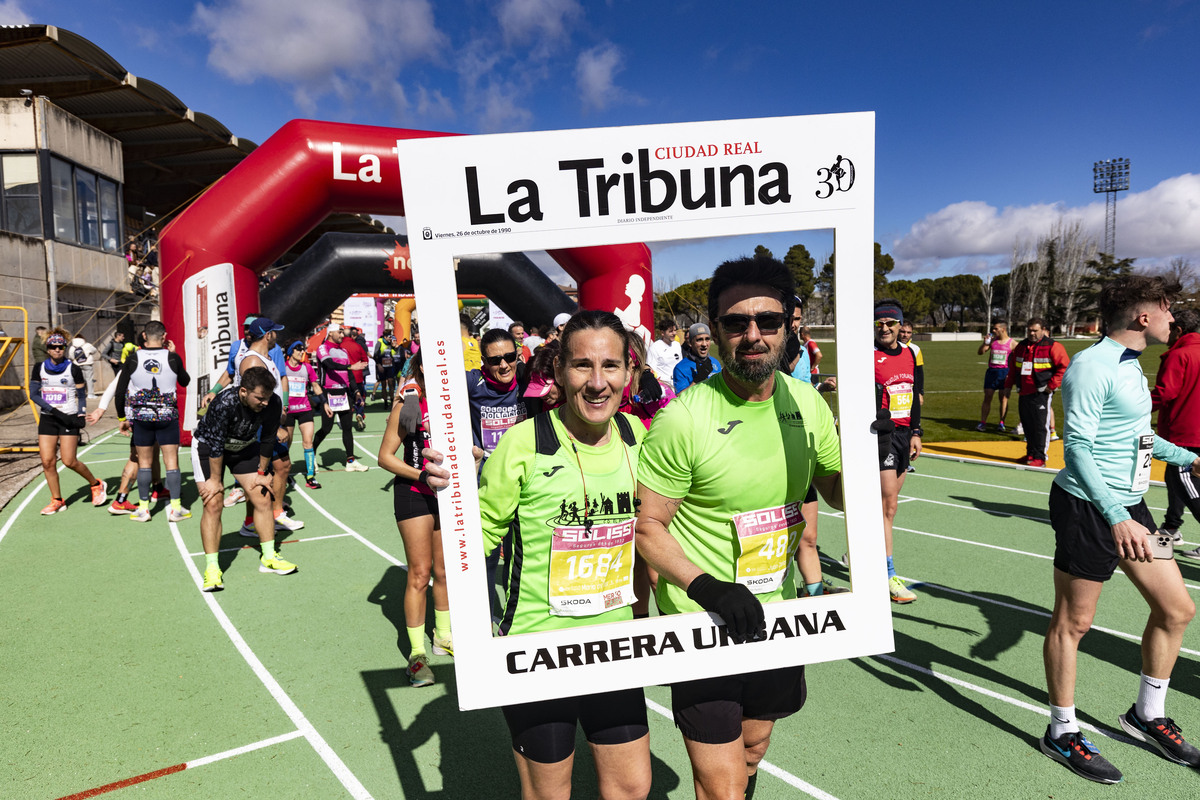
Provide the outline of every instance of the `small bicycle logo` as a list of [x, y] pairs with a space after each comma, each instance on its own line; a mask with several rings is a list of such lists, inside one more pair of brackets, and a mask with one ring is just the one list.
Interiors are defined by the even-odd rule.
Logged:
[[817, 169], [818, 182], [822, 186], [815, 193], [817, 198], [822, 199], [829, 198], [835, 191], [848, 192], [854, 184], [855, 174], [854, 166], [851, 160], [838, 155], [831, 167]]

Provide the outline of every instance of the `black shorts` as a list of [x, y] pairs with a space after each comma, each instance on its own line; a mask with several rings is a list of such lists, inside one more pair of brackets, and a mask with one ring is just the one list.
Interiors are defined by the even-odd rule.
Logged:
[[879, 471], [895, 470], [897, 474], [904, 475], [910, 463], [910, 454], [912, 431], [910, 427], [897, 426], [891, 434], [891, 450], [881, 455]]
[[672, 684], [672, 708], [676, 725], [684, 736], [693, 741], [708, 744], [723, 744], [734, 741], [742, 735], [743, 719], [774, 721], [788, 716], [799, 710], [806, 701], [805, 667], [800, 665], [739, 675], [715, 677]]
[[588, 742], [598, 745], [614, 745], [632, 742], [648, 735], [647, 712], [643, 689], [637, 688], [605, 693], [549, 700], [501, 707], [510, 731], [514, 750], [534, 762], [550, 764], [560, 762], [574, 752], [577, 724], [582, 728]]
[[440, 527], [438, 502], [436, 496], [413, 491], [409, 482], [396, 478], [393, 487], [394, 509], [395, 518], [397, 522], [409, 519], [433, 515], [435, 528]]
[[983, 387], [985, 390], [1000, 391], [1004, 391], [1008, 372], [1008, 368], [989, 367], [985, 373], [984, 383]]
[[803, 501], [803, 505], [808, 503], [815, 502], [819, 499], [817, 491], [811, 483], [809, 489]]
[[81, 435], [82, 427], [69, 426], [65, 424], [57, 418], [42, 411], [38, 426], [38, 436], [56, 436], [54, 437], [67, 436], [78, 437]]
[[314, 419], [314, 411], [310, 409], [305, 411], [297, 411], [289, 412], [286, 418], [286, 425], [281, 426], [291, 430], [296, 423], [311, 423]]
[[[1055, 552], [1053, 564], [1056, 568], [1072, 576], [1100, 582], [1106, 581], [1112, 576], [1120, 560], [1112, 536], [1111, 527], [1101, 513], [1090, 501], [1079, 498], [1054, 483], [1051, 490], [1049, 502], [1050, 521], [1055, 533]], [[1152, 533], [1159, 530], [1144, 501], [1126, 508], [1132, 519], [1141, 524]]]
[[[223, 456], [223, 468], [236, 475], [256, 473], [259, 467], [260, 459], [260, 446], [256, 443], [241, 450], [235, 451], [225, 450]], [[207, 480], [212, 478], [210, 464], [211, 451], [207, 444], [199, 440], [193, 440], [191, 455], [193, 470], [193, 478], [197, 483], [201, 480]], [[224, 476], [218, 476], [222, 481]]]
[[162, 422], [147, 422], [132, 420], [132, 445], [136, 448], [156, 445], [180, 445], [180, 426], [177, 420]]

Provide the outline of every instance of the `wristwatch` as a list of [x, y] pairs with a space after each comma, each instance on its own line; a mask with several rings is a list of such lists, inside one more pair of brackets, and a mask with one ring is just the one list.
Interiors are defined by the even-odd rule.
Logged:
[[911, 430], [911, 434], [919, 438], [923, 437], [923, 429], [919, 427], [912, 427]]

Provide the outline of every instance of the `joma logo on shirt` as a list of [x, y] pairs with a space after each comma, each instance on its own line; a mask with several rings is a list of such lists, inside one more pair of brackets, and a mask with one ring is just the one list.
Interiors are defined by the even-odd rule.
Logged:
[[726, 427], [717, 429], [718, 433], [725, 435], [729, 434], [733, 429], [737, 425], [742, 423], [742, 420], [732, 420], [728, 422]]

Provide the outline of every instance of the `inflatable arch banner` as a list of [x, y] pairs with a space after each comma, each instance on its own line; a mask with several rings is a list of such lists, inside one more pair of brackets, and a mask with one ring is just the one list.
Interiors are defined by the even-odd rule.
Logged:
[[[834, 115], [416, 140], [400, 144], [399, 161], [405, 180], [414, 286], [422, 309], [421, 339], [431, 415], [433, 446], [444, 454], [452, 482], [438, 496], [454, 632], [459, 705], [465, 709], [574, 695], [728, 674], [730, 658], [754, 670], [880, 653], [893, 649], [874, 435], [870, 431], [875, 403], [870, 312], [873, 289], [874, 116], [870, 114]], [[453, 308], [457, 289], [452, 265], [473, 254], [535, 251], [591, 254], [653, 242], [664, 249], [687, 247], [706, 262], [692, 266], [696, 275], [706, 275], [722, 261], [752, 254], [759, 234], [803, 234], [816, 229], [834, 231], [837, 271], [838, 405], [848, 548], [855, 565], [851, 592], [771, 603], [766, 610], [770, 640], [734, 646], [711, 615], [700, 613], [601, 623], [579, 618], [577, 627], [493, 637], [470, 434], [467, 389]], [[592, 615], [628, 600], [625, 587], [565, 558], [558, 561], [560, 582], [573, 590], [561, 616]], [[599, 308], [615, 311], [631, 328], [647, 309], [636, 302], [642, 287], [632, 275]], [[613, 532], [633, 513], [630, 492], [618, 491], [598, 513]], [[762, 444], [732, 435], [721, 445], [755, 452]], [[803, 421], [783, 413], [780, 424], [803, 425]]]
[[[411, 139], [452, 136], [446, 133], [302, 120], [287, 123], [169, 224], [160, 235], [160, 261], [162, 272], [163, 321], [194, 382], [180, 397], [185, 444], [195, 424], [199, 399], [224, 367], [229, 350], [242, 335], [241, 322], [246, 314], [259, 312], [258, 275], [332, 212], [402, 215], [406, 213], [397, 154], [400, 143]], [[591, 248], [562, 248], [551, 254], [578, 283], [580, 303], [586, 307], [629, 306], [629, 293], [642, 286], [640, 323], [653, 331], [653, 305], [650, 251], [643, 243]]]

